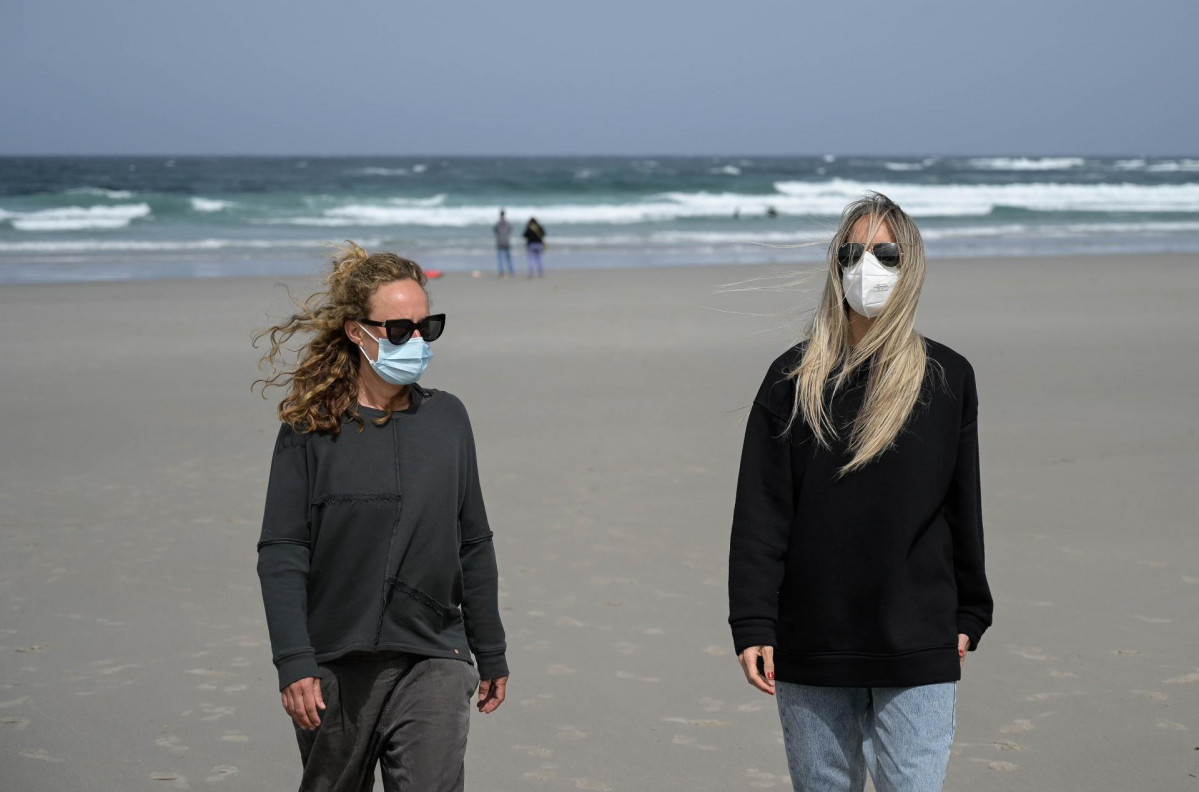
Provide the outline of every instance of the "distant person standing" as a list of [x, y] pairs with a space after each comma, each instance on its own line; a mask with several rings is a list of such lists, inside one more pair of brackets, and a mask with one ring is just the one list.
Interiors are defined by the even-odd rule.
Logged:
[[510, 239], [511, 227], [507, 220], [505, 211], [501, 209], [498, 222], [492, 227], [496, 242], [499, 277], [503, 279], [504, 275], [514, 276], [514, 271], [510, 249]]
[[544, 238], [548, 235], [535, 218], [531, 217], [526, 225], [523, 235], [526, 241], [526, 247], [528, 262], [528, 277], [533, 278], [536, 271], [536, 277], [544, 277], [542, 258], [544, 247]]

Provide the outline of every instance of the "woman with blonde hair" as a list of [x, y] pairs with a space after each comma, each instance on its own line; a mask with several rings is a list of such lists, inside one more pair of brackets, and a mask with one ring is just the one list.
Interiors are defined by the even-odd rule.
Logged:
[[956, 692], [967, 650], [974, 650], [992, 619], [992, 600], [984, 569], [975, 378], [967, 359], [914, 331], [916, 309], [925, 274], [924, 244], [913, 220], [884, 195], [872, 193], [846, 207], [830, 248], [825, 290], [804, 340], [773, 362], [753, 402], [746, 430], [732, 527], [729, 577], [730, 623], [738, 656], [748, 683], [776, 697], [794, 789], [861, 791], [868, 770], [880, 792], [941, 790], [954, 733]]
[[[478, 710], [491, 713], [504, 701], [508, 672], [497, 600], [497, 566], [479, 483], [473, 437], [465, 409], [456, 397], [417, 384], [445, 327], [445, 314], [430, 314], [425, 274], [417, 264], [391, 253], [368, 254], [352, 242], [334, 260], [325, 291], [311, 296], [292, 317], [260, 334], [271, 342], [264, 360], [275, 372], [261, 383], [285, 387], [260, 539], [258, 569], [283, 707], [294, 723], [303, 763], [302, 791], [370, 789], [376, 764], [381, 765], [385, 790], [461, 790], [471, 695], [479, 688]], [[287, 367], [282, 346], [296, 336], [305, 337], [295, 367]]]

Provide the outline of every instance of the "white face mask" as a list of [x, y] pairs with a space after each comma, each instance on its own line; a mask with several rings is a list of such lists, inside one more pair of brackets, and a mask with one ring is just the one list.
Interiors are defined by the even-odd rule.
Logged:
[[846, 299], [852, 309], [859, 314], [871, 319], [880, 313], [899, 278], [898, 269], [883, 266], [871, 251], [865, 251], [858, 262], [843, 271], [842, 284]]

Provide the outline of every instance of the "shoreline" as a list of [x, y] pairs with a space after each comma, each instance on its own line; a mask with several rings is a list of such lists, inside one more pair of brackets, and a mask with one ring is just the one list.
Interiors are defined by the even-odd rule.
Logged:
[[[286, 266], [274, 272], [267, 263], [262, 266], [268, 271], [237, 274], [225, 270], [232, 262], [194, 262], [184, 265], [177, 262], [168, 262], [146, 271], [146, 275], [124, 275], [96, 278], [29, 279], [9, 279], [4, 261], [0, 257], [0, 287], [72, 285], [125, 284], [164, 281], [169, 282], [230, 281], [243, 282], [257, 280], [304, 279], [321, 277], [328, 268], [327, 256], [308, 265]], [[643, 272], [682, 270], [712, 270], [793, 269], [800, 272], [819, 270], [824, 264], [823, 258], [798, 261], [760, 262], [686, 262], [646, 265], [614, 263], [597, 266], [573, 265], [557, 268], [547, 261], [547, 277], [552, 278], [572, 273]], [[1189, 259], [1199, 262], [1199, 252], [1107, 253], [1089, 254], [1074, 253], [1052, 254], [960, 256], [956, 255], [928, 256], [930, 270], [943, 263], [959, 266], [1009, 265], [1016, 262], [1051, 261], [1073, 264], [1088, 261], [1100, 261]], [[438, 269], [451, 279], [466, 277], [484, 280], [497, 280], [494, 259], [487, 258], [483, 267], [449, 267], [427, 266], [426, 269]], [[190, 266], [196, 268], [191, 274], [160, 274], [176, 266]], [[515, 281], [527, 280], [514, 253]]]

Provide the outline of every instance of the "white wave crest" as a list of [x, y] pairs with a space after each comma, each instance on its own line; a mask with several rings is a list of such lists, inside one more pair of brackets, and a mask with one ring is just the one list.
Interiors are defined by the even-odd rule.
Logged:
[[96, 187], [84, 186], [85, 187], [72, 188], [65, 191], [65, 194], [72, 195], [89, 195], [102, 197], [115, 200], [125, 200], [133, 197], [134, 192], [126, 190], [116, 190]]
[[[0, 242], [0, 252], [11, 253], [79, 253], [102, 252], [177, 252], [237, 249], [253, 249], [257, 250], [276, 249], [333, 247], [331, 242], [324, 240], [308, 240], [230, 239], [208, 238], [210, 239], [165, 241], [96, 239], [10, 242]], [[381, 239], [359, 239], [359, 244], [368, 247], [375, 247], [381, 244]]]
[[885, 193], [913, 216], [928, 217], [983, 216], [1001, 207], [1038, 211], [1119, 212], [1199, 212], [1199, 184], [1157, 185], [1120, 184], [1101, 184], [1097, 185], [1040, 183], [985, 185], [920, 185], [893, 183], [871, 184], [848, 180], [834, 180], [830, 182], [778, 182], [774, 187], [791, 200], [778, 202], [778, 211], [790, 214], [837, 215], [847, 202], [861, 197], [867, 189]]
[[1045, 157], [1034, 159], [1029, 158], [993, 157], [989, 158], [974, 158], [969, 160], [970, 167], [981, 170], [1041, 171], [1056, 170], [1065, 170], [1085, 165], [1085, 159], [1076, 157]]
[[1146, 171], [1156, 173], [1183, 172], [1199, 172], [1199, 159], [1183, 159], [1178, 161], [1167, 161], [1153, 164], [1146, 167]]
[[[726, 192], [669, 192], [626, 203], [506, 205], [508, 215], [516, 224], [533, 215], [554, 233], [552, 225], [613, 225], [667, 222], [681, 219], [765, 216], [771, 209], [785, 217], [837, 217], [846, 204], [863, 196], [869, 190], [882, 191], [916, 217], [982, 217], [1004, 207], [1034, 211], [1119, 212], [1199, 212], [1199, 184], [1163, 185], [1110, 184], [1102, 185], [1064, 184], [932, 185], [863, 182], [839, 179], [821, 182], [777, 181], [775, 193], [754, 195]], [[444, 194], [434, 198], [350, 203], [307, 216], [282, 217], [253, 221], [258, 224], [279, 224], [325, 228], [396, 226], [450, 227], [489, 226], [495, 222], [498, 205], [445, 205]]]
[[376, 176], [404, 176], [412, 173], [409, 169], [401, 167], [397, 168], [369, 167], [364, 167], [353, 172], [361, 175]]
[[727, 175], [734, 176], [741, 175], [742, 171], [739, 167], [732, 165], [726, 165], [716, 168], [712, 168], [709, 172], [715, 175]]
[[7, 212], [0, 210], [0, 220], [7, 220], [15, 229], [23, 231], [52, 231], [103, 230], [124, 228], [134, 220], [151, 216], [151, 207], [145, 203], [112, 206], [65, 207], [28, 212]]
[[193, 211], [208, 213], [221, 211], [234, 205], [232, 202], [218, 199], [211, 199], [200, 197], [192, 197], [190, 201]]
[[888, 170], [902, 172], [923, 170], [925, 164], [919, 163], [884, 162], [884, 167]]

